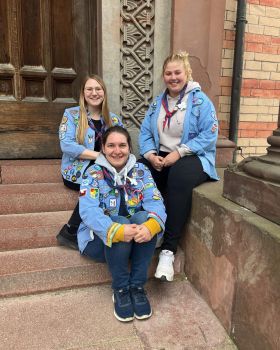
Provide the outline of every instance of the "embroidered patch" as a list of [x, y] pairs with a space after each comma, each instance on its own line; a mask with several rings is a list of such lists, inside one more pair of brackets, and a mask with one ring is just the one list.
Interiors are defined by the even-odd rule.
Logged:
[[153, 188], [154, 187], [154, 183], [150, 182], [148, 184], [147, 182], [144, 186], [144, 190], [145, 189]]
[[74, 174], [71, 178], [72, 183], [73, 182], [76, 182], [77, 180], [76, 176]]
[[71, 115], [76, 116], [79, 114], [79, 111], [74, 109], [75, 110], [70, 110]]
[[87, 189], [80, 189], [79, 196], [82, 197], [86, 195], [87, 191]]
[[66, 134], [65, 132], [59, 132], [59, 139], [62, 140], [65, 138]]
[[61, 124], [59, 130], [61, 132], [66, 132], [67, 130], [67, 125], [65, 124]]
[[127, 202], [129, 206], [134, 206], [132, 207], [137, 206], [138, 202], [139, 204], [139, 199], [136, 197], [132, 197], [132, 198], [127, 201]]
[[112, 119], [112, 124], [114, 125], [118, 124], [118, 118], [114, 116], [115, 117], [112, 117], [111, 121]]
[[162, 199], [162, 197], [160, 191], [158, 189], [154, 189], [153, 192], [153, 197], [152, 198], [156, 200], [158, 200]]
[[88, 135], [88, 143], [92, 143], [93, 141], [93, 135]]
[[211, 113], [211, 117], [216, 121], [217, 120], [217, 116], [215, 111], [212, 111]]
[[98, 198], [99, 194], [99, 188], [91, 188], [90, 191], [90, 197], [94, 199]]
[[204, 100], [201, 98], [194, 98], [192, 102], [193, 102], [193, 106], [197, 106], [202, 104]]
[[211, 129], [212, 133], [216, 132], [217, 128], [218, 130], [218, 125], [215, 123], [213, 124]]
[[139, 177], [141, 177], [141, 179], [144, 175], [144, 171], [140, 169], [137, 171], [138, 178]]
[[82, 186], [86, 186], [89, 185], [90, 182], [89, 179], [84, 179], [82, 182]]
[[109, 201], [109, 206], [112, 207], [116, 207], [116, 198], [111, 198]]

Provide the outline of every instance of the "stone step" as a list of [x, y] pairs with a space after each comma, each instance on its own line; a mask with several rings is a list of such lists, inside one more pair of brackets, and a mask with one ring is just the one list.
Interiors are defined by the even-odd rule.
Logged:
[[71, 215], [72, 211], [61, 211], [57, 212], [30, 213], [22, 214], [0, 215], [0, 250], [3, 251], [21, 249], [37, 248], [42, 247], [55, 246], [57, 245], [56, 236], [61, 228], [68, 220]]
[[65, 187], [62, 183], [35, 183], [33, 184], [20, 184], [0, 185], [0, 215], [30, 213], [54, 211], [61, 211], [72, 210], [76, 205], [78, 198], [78, 193]]
[[[24, 295], [57, 290], [91, 285], [109, 282], [111, 278], [106, 264], [100, 263], [96, 263], [89, 259], [80, 255], [79, 252], [62, 247], [52, 247], [1, 252], [0, 253], [0, 297], [8, 297], [18, 295]], [[175, 265], [175, 270], [177, 274], [183, 272], [184, 256], [182, 249], [176, 254]], [[158, 259], [155, 254], [151, 265], [149, 274], [151, 277], [154, 273]]]
[[238, 350], [235, 346], [209, 307], [187, 280], [181, 279], [168, 284], [153, 280], [148, 282], [146, 287], [153, 311], [152, 317], [144, 321], [136, 320], [123, 324], [116, 319], [113, 314], [112, 292], [110, 285], [100, 285], [86, 288], [33, 295], [26, 297], [2, 298], [0, 302], [1, 315], [0, 320], [0, 331], [1, 350], [60, 350], [64, 349], [89, 350], [127, 350], [160, 349], [173, 350], [177, 349], [206, 350]]
[[1, 176], [0, 179], [0, 183], [5, 184], [13, 184], [38, 183], [58, 183], [62, 182], [61, 174], [60, 169], [61, 159], [38, 159], [34, 160], [4, 160], [0, 161], [0, 172]]

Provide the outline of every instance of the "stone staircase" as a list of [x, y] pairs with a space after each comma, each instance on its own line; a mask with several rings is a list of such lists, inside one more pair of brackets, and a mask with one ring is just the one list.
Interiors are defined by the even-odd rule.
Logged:
[[[82, 320], [78, 314], [84, 311], [76, 305], [73, 311], [77, 317], [75, 321], [69, 315], [69, 305], [81, 296], [81, 308], [86, 308], [82, 299], [86, 294], [86, 300], [91, 299], [90, 294], [102, 293], [111, 294], [109, 284], [111, 280], [106, 264], [96, 263], [82, 256], [76, 251], [58, 246], [55, 237], [60, 228], [69, 218], [78, 198], [77, 193], [64, 187], [60, 175], [60, 160], [2, 160], [0, 164], [0, 311], [2, 318], [0, 325], [0, 342], [5, 350], [14, 349], [159, 349], [143, 345], [148, 338], [149, 326], [142, 334], [127, 335], [128, 342], [121, 341], [109, 342], [102, 334], [104, 319], [98, 330], [94, 345], [81, 341], [77, 342], [64, 336], [63, 341], [51, 339], [51, 334], [47, 341], [44, 337], [46, 330], [40, 328], [45, 321], [48, 332], [53, 331], [54, 337], [58, 336], [56, 327], [50, 324], [54, 316], [61, 332], [67, 332], [73, 323], [81, 322], [77, 327], [83, 333]], [[184, 339], [182, 345], [198, 344], [194, 347], [181, 347], [188, 349], [235, 349], [223, 328], [202, 299], [185, 279], [183, 274], [184, 254], [180, 250], [175, 259], [176, 280], [180, 288], [187, 289], [198, 312], [206, 308], [213, 327], [213, 334], [219, 334], [218, 338], [204, 336], [201, 315], [194, 317], [193, 321], [201, 331], [191, 336], [191, 343]], [[168, 298], [166, 313], [168, 320], [161, 319], [171, 325], [178, 315], [172, 315], [180, 305], [172, 297], [172, 288], [176, 288], [176, 283], [166, 285], [152, 280], [148, 284], [152, 295], [162, 294], [164, 298]], [[117, 328], [127, 327], [114, 319], [112, 307], [109, 297], [105, 304], [96, 304], [100, 317], [104, 316], [108, 324]], [[168, 339], [158, 348], [167, 349], [182, 349], [174, 345], [179, 333]], [[44, 313], [37, 304], [44, 299], [44, 309], [48, 310], [50, 303], [54, 307], [50, 312]], [[155, 255], [148, 275], [152, 276], [155, 270], [157, 259]], [[62, 309], [63, 300], [69, 304]], [[137, 341], [132, 347], [134, 336]], [[186, 307], [186, 299], [181, 307]], [[31, 311], [26, 315], [25, 308]], [[30, 327], [35, 330], [30, 334]], [[21, 334], [16, 330], [22, 328]], [[106, 314], [107, 307], [111, 311]], [[160, 340], [154, 340], [154, 345]], [[170, 308], [173, 303], [174, 309]], [[89, 318], [94, 317], [88, 314]], [[56, 313], [60, 309], [60, 314]]]

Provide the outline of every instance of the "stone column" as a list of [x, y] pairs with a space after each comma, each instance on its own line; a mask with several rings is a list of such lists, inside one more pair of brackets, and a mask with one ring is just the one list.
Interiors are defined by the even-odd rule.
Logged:
[[267, 149], [267, 154], [259, 157], [248, 157], [238, 164], [235, 164], [225, 171], [223, 196], [244, 207], [280, 225], [280, 111], [279, 109], [278, 127], [267, 140], [270, 146]]

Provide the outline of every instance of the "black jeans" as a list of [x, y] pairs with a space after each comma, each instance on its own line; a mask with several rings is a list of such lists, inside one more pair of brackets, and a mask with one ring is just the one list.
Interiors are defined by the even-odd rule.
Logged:
[[[171, 251], [175, 254], [177, 250], [178, 243], [182, 235], [183, 228], [190, 215], [192, 202], [192, 192], [195, 187], [210, 179], [209, 177], [203, 170], [200, 159], [195, 155], [190, 155], [179, 159], [177, 162], [170, 167], [163, 168], [160, 172], [156, 171], [147, 160], [143, 158], [138, 161], [144, 163], [150, 170], [158, 188], [164, 197], [167, 215], [167, 219], [165, 227], [165, 231], [163, 241], [161, 248], [162, 250], [166, 249]], [[168, 154], [164, 152], [160, 152], [159, 155], [164, 157]]]

